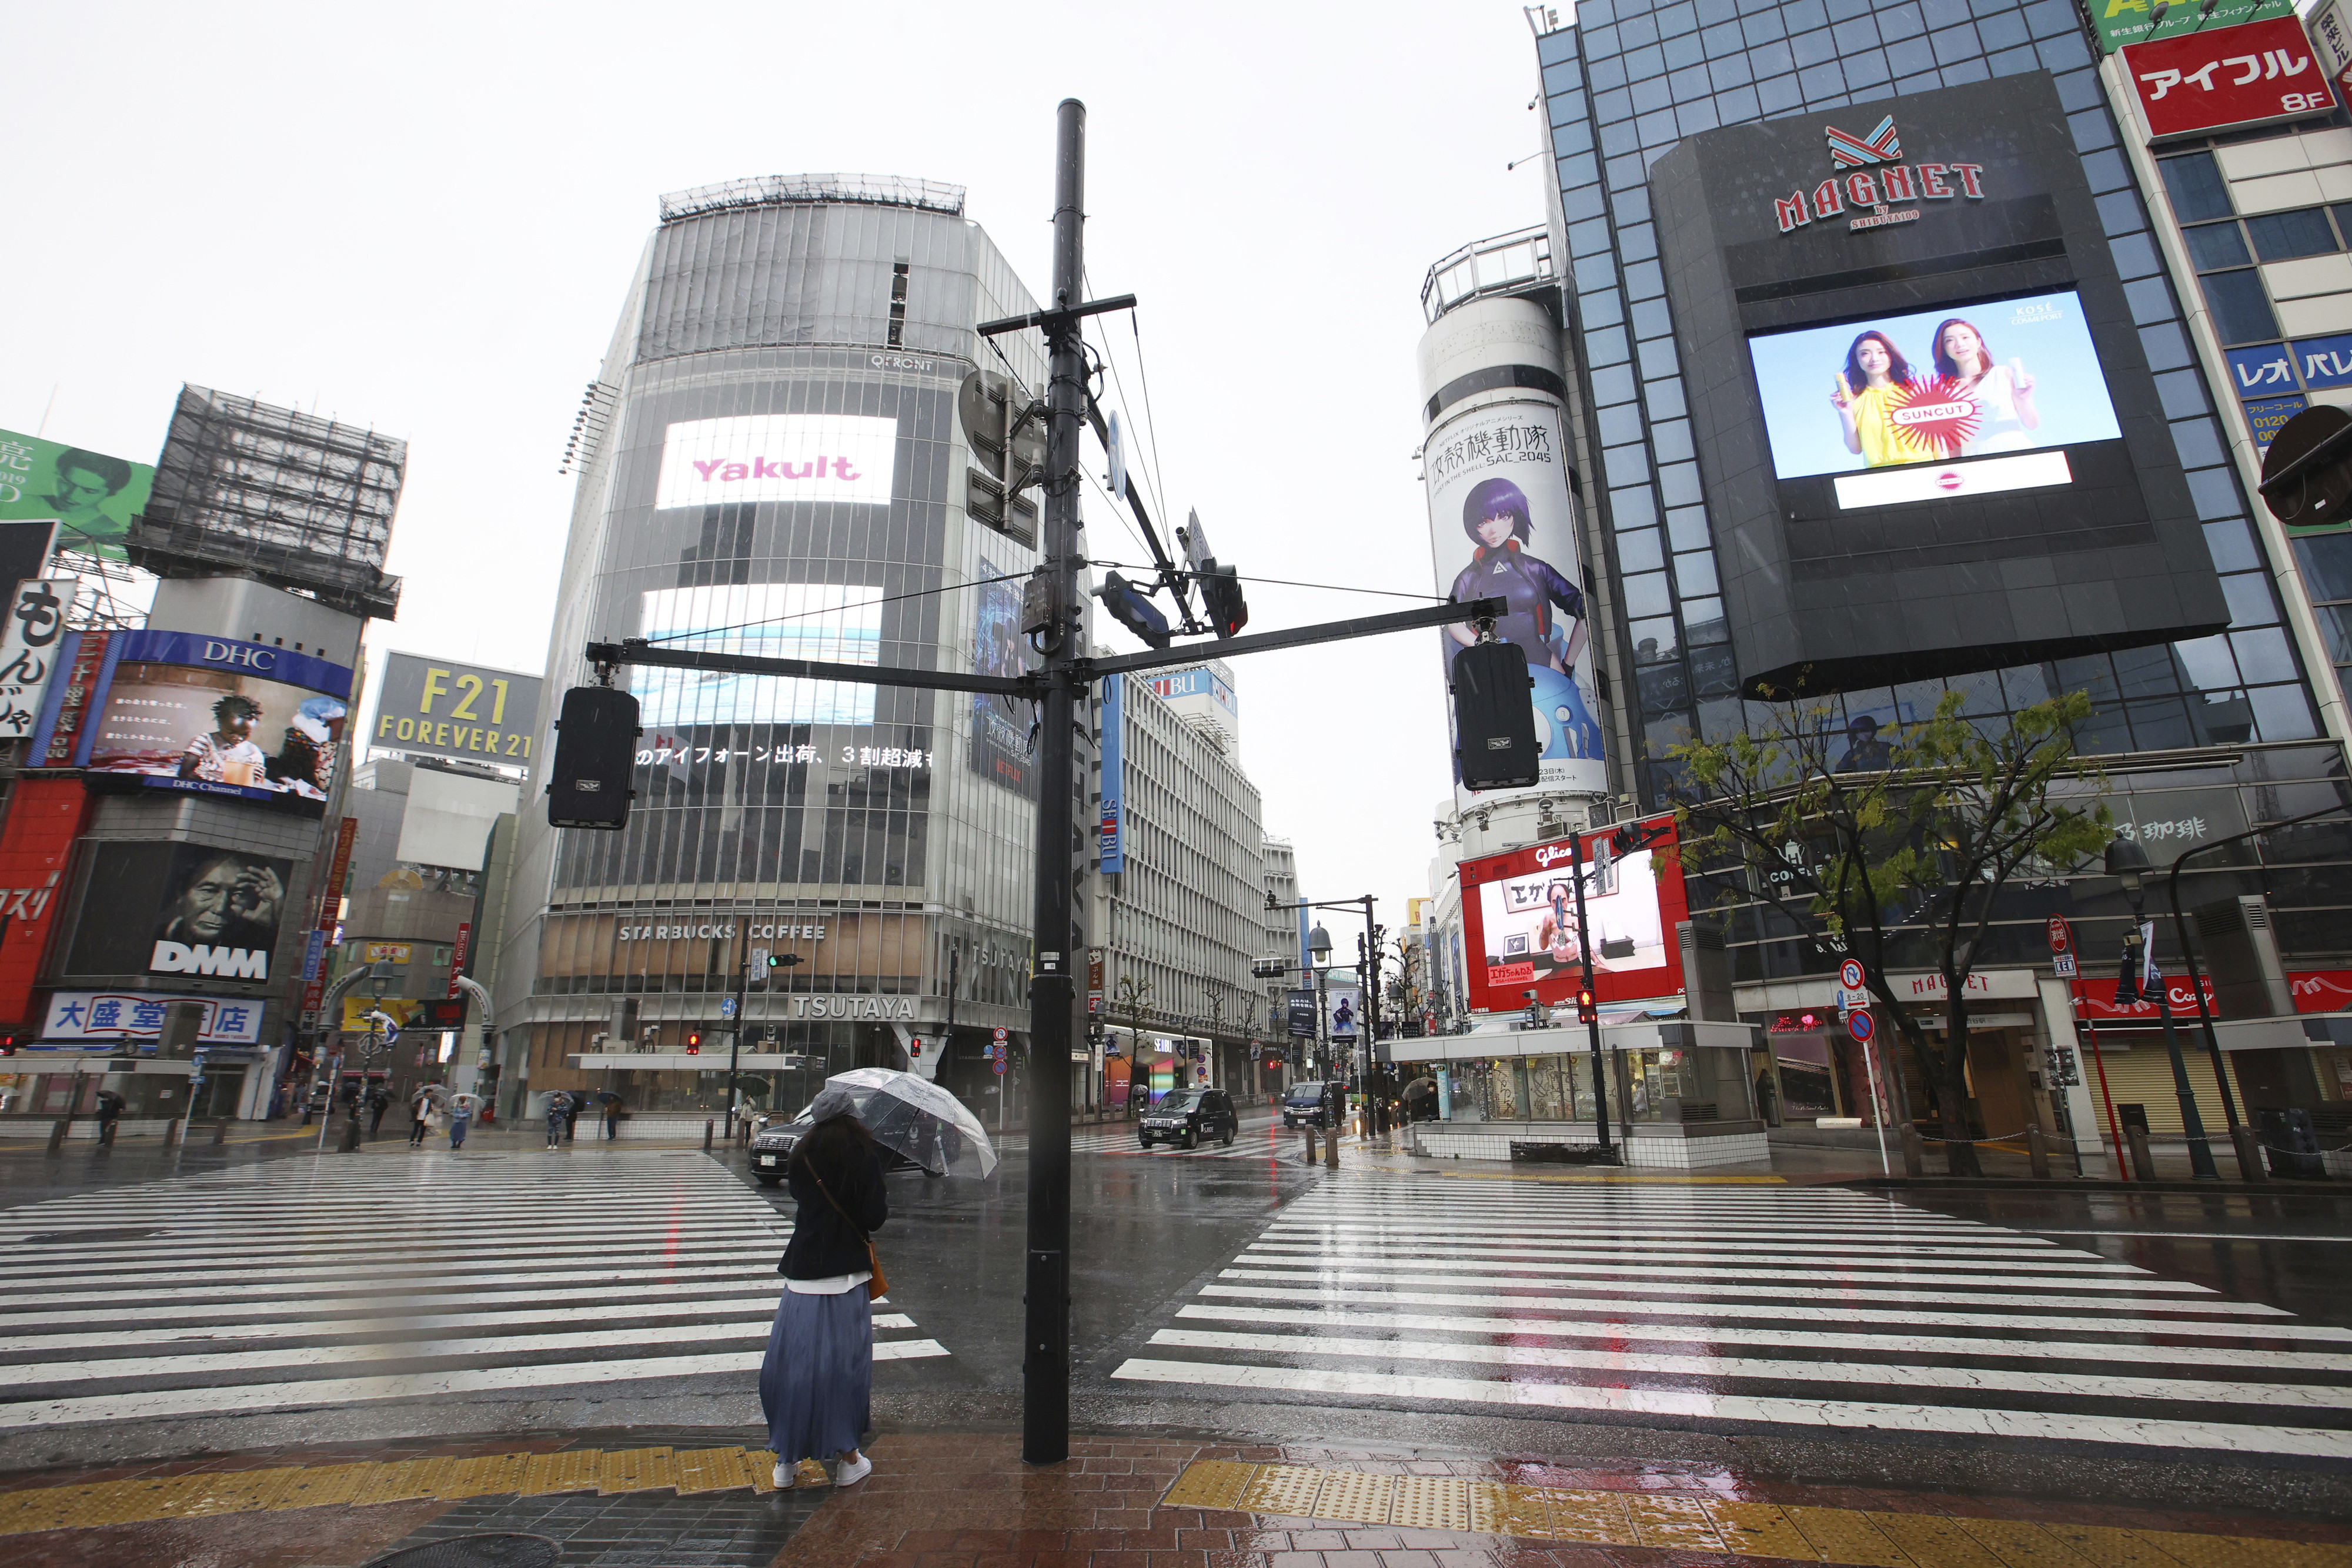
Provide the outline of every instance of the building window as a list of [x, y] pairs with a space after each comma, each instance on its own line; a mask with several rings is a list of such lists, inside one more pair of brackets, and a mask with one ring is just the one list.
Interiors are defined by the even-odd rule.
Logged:
[[887, 341], [889, 347], [902, 346], [909, 282], [909, 263], [899, 262], [893, 265]]

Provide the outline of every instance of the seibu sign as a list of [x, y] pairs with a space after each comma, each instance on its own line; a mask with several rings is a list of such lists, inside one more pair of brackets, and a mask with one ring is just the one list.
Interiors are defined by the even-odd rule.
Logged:
[[2336, 106], [2334, 89], [2326, 73], [2315, 66], [2302, 25], [2291, 16], [2247, 23], [2214, 33], [2190, 34], [2126, 47], [2120, 56], [2153, 141], [2280, 121], [2327, 113]]
[[1918, 220], [1923, 208], [1898, 208], [1894, 204], [1924, 201], [1984, 200], [1984, 165], [1973, 162], [1925, 161], [1905, 164], [1897, 129], [1889, 114], [1866, 136], [1858, 136], [1824, 125], [1831, 167], [1858, 172], [1832, 175], [1809, 192], [1801, 189], [1785, 198], [1773, 198], [1778, 230], [1783, 234], [1856, 210], [1847, 227], [1856, 232]]

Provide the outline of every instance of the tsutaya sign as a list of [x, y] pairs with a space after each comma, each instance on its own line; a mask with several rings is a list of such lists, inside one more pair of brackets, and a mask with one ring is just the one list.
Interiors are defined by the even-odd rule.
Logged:
[[1773, 198], [1776, 222], [1782, 235], [1856, 209], [1848, 229], [1860, 231], [1918, 220], [1922, 208], [1897, 208], [1893, 204], [1919, 201], [1983, 200], [1983, 164], [1954, 162], [1904, 163], [1898, 131], [1890, 113], [1864, 137], [1823, 126], [1832, 168], [1857, 172], [1830, 176], [1809, 193], [1801, 189], [1785, 198]]
[[914, 997], [835, 996], [817, 995], [791, 996], [789, 1017], [795, 1019], [829, 1020], [889, 1020], [912, 1022], [917, 1018]]

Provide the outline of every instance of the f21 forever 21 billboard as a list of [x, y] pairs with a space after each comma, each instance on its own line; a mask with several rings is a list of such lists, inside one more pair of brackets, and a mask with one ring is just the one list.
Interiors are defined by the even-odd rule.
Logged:
[[[2169, 641], [2220, 630], [2227, 614], [2135, 318], [2165, 299], [2153, 275], [2126, 294], [2102, 226], [2103, 210], [2135, 211], [2128, 188], [2095, 194], [2051, 78], [2041, 71], [1687, 138], [1651, 167], [1650, 193], [1738, 668], [1751, 696], [1822, 693]], [[2125, 179], [2120, 158], [2095, 166], [2104, 187]]]

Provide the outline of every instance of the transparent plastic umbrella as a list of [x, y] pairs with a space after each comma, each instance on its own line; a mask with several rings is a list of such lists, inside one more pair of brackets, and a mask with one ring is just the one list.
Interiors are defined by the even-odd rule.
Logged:
[[878, 1143], [932, 1173], [989, 1176], [999, 1159], [978, 1117], [945, 1090], [913, 1074], [882, 1068], [861, 1068], [833, 1076], [810, 1104], [812, 1119], [822, 1122], [842, 1107], [853, 1112]]

